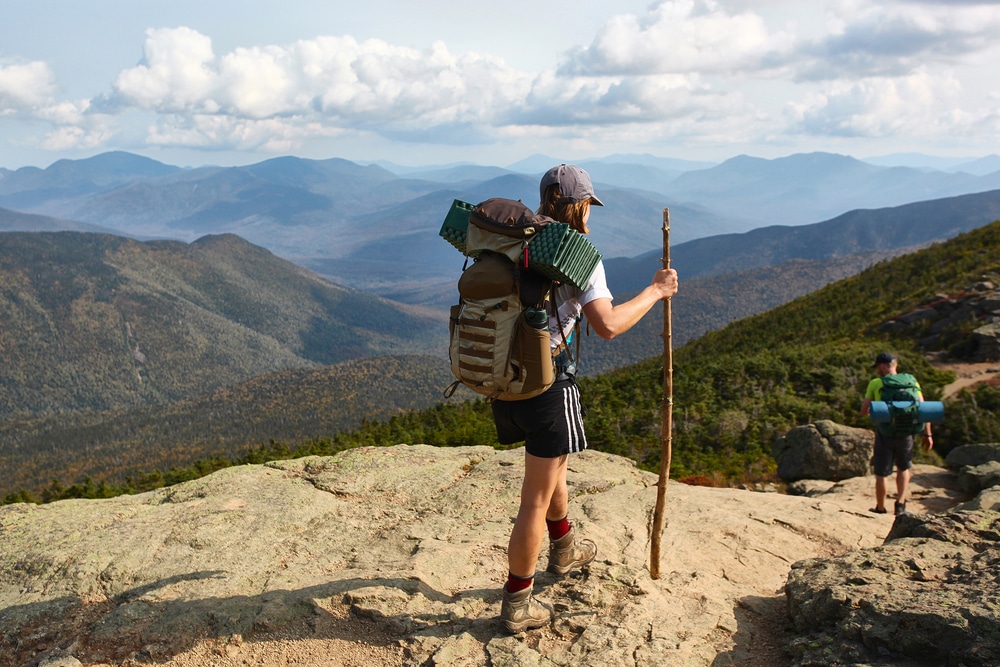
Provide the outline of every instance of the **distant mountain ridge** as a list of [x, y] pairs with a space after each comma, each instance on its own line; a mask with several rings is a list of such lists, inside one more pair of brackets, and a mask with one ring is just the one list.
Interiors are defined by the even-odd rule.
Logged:
[[[536, 204], [538, 176], [554, 159], [538, 155], [506, 168], [470, 165], [392, 171], [376, 164], [365, 166], [337, 158], [317, 161], [283, 156], [248, 166], [182, 169], [125, 153], [109, 153], [85, 160], [62, 160], [46, 169], [26, 168], [0, 173], [0, 207], [111, 228], [129, 236], [190, 241], [206, 234], [234, 233], [285, 258], [354, 288], [376, 289], [390, 297], [443, 307], [444, 297], [425, 286], [436, 283], [443, 290], [456, 266], [436, 234], [453, 198], [474, 202], [498, 195]], [[675, 244], [777, 224], [795, 226], [829, 219], [854, 209], [891, 206], [1000, 188], [1000, 171], [986, 175], [881, 167], [840, 155], [816, 153], [769, 160], [741, 156], [716, 165], [635, 155], [619, 155], [582, 162], [591, 172], [606, 207], [594, 212], [592, 240], [606, 258], [635, 257], [660, 247], [660, 217], [664, 206], [673, 211], [673, 236]], [[400, 246], [416, 250], [407, 254], [407, 272], [399, 271]]]
[[975, 175], [983, 176], [1000, 170], [1000, 155], [993, 154], [977, 158], [966, 157], [962, 158], [956, 158], [929, 156], [916, 153], [899, 153], [887, 155], [863, 158], [866, 163], [887, 167], [898, 166], [906, 166], [953, 173], [964, 172]]
[[913, 202], [1000, 189], [1000, 171], [982, 176], [960, 173], [931, 172], [903, 167], [879, 167], [845, 156], [823, 153], [811, 153], [770, 160], [740, 156], [732, 158], [713, 168], [684, 173], [670, 184], [671, 197], [681, 201], [712, 202], [713, 209], [723, 214], [738, 215], [753, 221], [755, 225], [798, 225], [825, 220], [853, 209], [895, 206]]
[[0, 233], [0, 418], [57, 411], [118, 409], [176, 401], [278, 370], [308, 367], [388, 354], [444, 354], [440, 320], [381, 298], [337, 286], [234, 235], [208, 236], [190, 244], [173, 241], [138, 242], [118, 236], [69, 232], [58, 233]]
[[[672, 266], [687, 278], [704, 277], [775, 265], [794, 260], [824, 260], [860, 253], [879, 253], [914, 247], [949, 238], [1000, 219], [1000, 190], [911, 203], [896, 207], [854, 210], [826, 221], [809, 225], [761, 227], [741, 234], [729, 234], [703, 238], [672, 246]], [[632, 259], [613, 259], [606, 261], [608, 276], [613, 288], [630, 292], [637, 291], [646, 285], [639, 270], [662, 255], [662, 251], [653, 251]]]
[[0, 208], [0, 232], [39, 232], [76, 231], [123, 235], [122, 233], [107, 227], [85, 223], [64, 220], [36, 214], [22, 213], [8, 209]]

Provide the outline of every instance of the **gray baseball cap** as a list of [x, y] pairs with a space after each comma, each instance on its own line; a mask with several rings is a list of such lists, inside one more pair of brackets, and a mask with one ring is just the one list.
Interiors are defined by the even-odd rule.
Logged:
[[540, 199], [544, 200], [546, 190], [553, 184], [558, 184], [562, 200], [574, 202], [589, 200], [593, 205], [600, 206], [605, 205], [595, 196], [593, 186], [590, 178], [586, 171], [576, 166], [563, 164], [547, 171], [542, 178], [540, 184]]

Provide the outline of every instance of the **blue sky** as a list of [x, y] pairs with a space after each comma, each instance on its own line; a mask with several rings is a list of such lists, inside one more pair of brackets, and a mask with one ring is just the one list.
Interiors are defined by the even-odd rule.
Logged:
[[1000, 152], [1000, 2], [897, 0], [672, 0], [665, 2], [610, 0], [476, 2], [444, 0], [324, 0], [91, 0], [0, 0], [0, 166], [10, 169], [124, 149], [177, 165], [246, 164], [279, 155], [421, 164], [461, 162], [506, 165], [538, 152], [567, 161], [627, 152], [716, 162], [741, 153], [770, 158], [799, 152], [826, 151], [863, 157], [912, 152], [966, 159]]

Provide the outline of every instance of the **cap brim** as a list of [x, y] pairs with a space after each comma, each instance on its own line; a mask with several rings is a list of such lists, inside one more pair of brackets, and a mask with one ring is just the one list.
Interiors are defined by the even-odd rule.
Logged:
[[598, 206], [604, 206], [603, 202], [597, 198], [598, 197], [592, 195], [590, 199], [590, 203], [593, 205]]

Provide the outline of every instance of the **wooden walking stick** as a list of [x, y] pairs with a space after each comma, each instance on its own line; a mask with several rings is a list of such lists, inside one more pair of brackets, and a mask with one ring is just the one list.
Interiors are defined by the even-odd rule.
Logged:
[[[661, 457], [651, 539], [650, 564], [650, 574], [652, 579], [660, 579], [660, 546], [663, 529], [665, 500], [669, 476], [672, 451], [672, 409], [673, 405], [672, 374], [672, 329], [671, 296], [663, 299], [664, 309], [663, 331], [664, 359], [664, 381], [661, 432]], [[670, 257], [669, 234], [670, 228], [669, 209], [663, 208], [663, 269], [670, 269]]]

